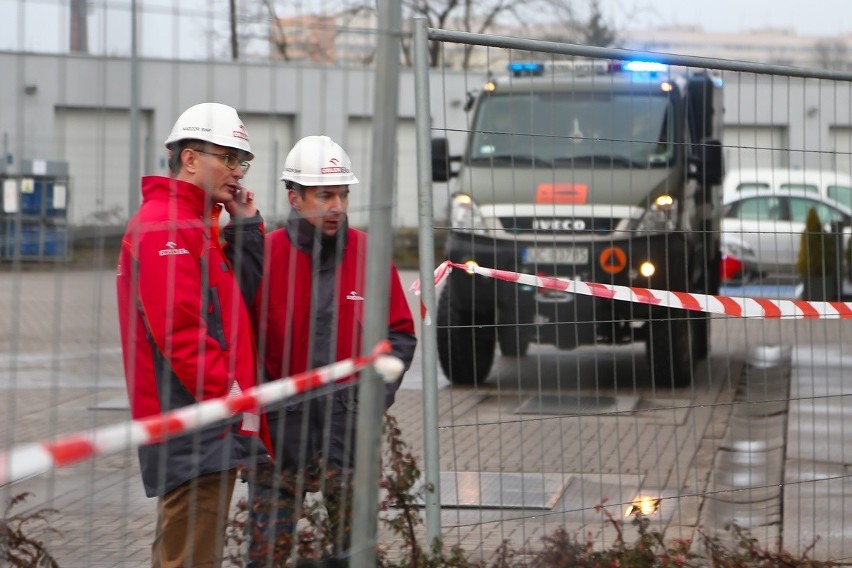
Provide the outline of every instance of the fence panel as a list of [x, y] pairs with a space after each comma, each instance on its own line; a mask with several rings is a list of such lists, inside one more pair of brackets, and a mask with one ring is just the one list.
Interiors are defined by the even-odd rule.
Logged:
[[[126, 26], [99, 21], [98, 50], [87, 55], [33, 53], [22, 37], [16, 51], [0, 51], [3, 145], [0, 249], [0, 503], [30, 493], [5, 512], [0, 533], [0, 564], [8, 563], [15, 520], [51, 507], [47, 525], [33, 518], [21, 530], [40, 541], [60, 566], [136, 566], [149, 564], [158, 503], [145, 496], [132, 434], [110, 429], [117, 451], [74, 462], [91, 448], [78, 438], [9, 460], [25, 445], [117, 427], [129, 420], [115, 288], [119, 241], [132, 210], [131, 164], [146, 174], [168, 175], [163, 142], [180, 110], [198, 101], [220, 100], [240, 110], [257, 156], [247, 177], [270, 229], [286, 224], [291, 205], [279, 179], [288, 150], [305, 134], [328, 134], [349, 150], [361, 187], [353, 187], [349, 210], [352, 226], [367, 229], [371, 210], [393, 208], [395, 229], [411, 229], [417, 218], [422, 240], [418, 251], [395, 249], [403, 290], [419, 278], [427, 312], [414, 292], [405, 292], [420, 343], [390, 411], [420, 470], [418, 499], [380, 511], [378, 542], [384, 565], [400, 564], [412, 545], [391, 524], [413, 510], [415, 542], [425, 548], [436, 534], [474, 560], [494, 563], [505, 543], [522, 562], [561, 529], [600, 550], [611, 548], [619, 533], [631, 543], [638, 530], [627, 522], [637, 510], [668, 539], [723, 535], [730, 520], [749, 530], [764, 547], [849, 562], [847, 414], [849, 315], [849, 300], [848, 207], [852, 205], [852, 77], [845, 74], [658, 54], [650, 59], [667, 67], [615, 71], [637, 53], [431, 29], [419, 40], [442, 42], [442, 59], [402, 73], [400, 94], [409, 93], [416, 74], [428, 77], [426, 111], [401, 96], [398, 124], [394, 203], [371, 204], [366, 189], [387, 172], [372, 163], [372, 68], [244, 56], [235, 63], [207, 48], [204, 62], [157, 51], [140, 59], [138, 140], [132, 142], [128, 60], [105, 55], [116, 33], [130, 36]], [[240, 528], [248, 486], [238, 481], [228, 516], [233, 525], [226, 564], [245, 565], [246, 539]], [[318, 555], [339, 554], [348, 542], [344, 532], [332, 530], [308, 540]], [[353, 23], [349, 53], [369, 61], [375, 34]], [[310, 491], [307, 501], [286, 509], [323, 521], [322, 491]], [[300, 489], [321, 489], [312, 464], [305, 458], [297, 466]], [[798, 259], [810, 209], [817, 210], [822, 228]], [[445, 259], [455, 264], [433, 291], [429, 278]], [[470, 45], [472, 68], [460, 71], [452, 62]], [[418, 216], [413, 208], [415, 159], [421, 172]], [[203, 16], [213, 28], [226, 21], [212, 6]], [[433, 165], [455, 176], [428, 184]], [[365, 291], [346, 289], [341, 294], [356, 303]], [[312, 429], [324, 433], [331, 425], [324, 414]], [[311, 20], [313, 29], [327, 29], [328, 21]], [[15, 18], [30, 27], [35, 15]], [[415, 122], [422, 141], [415, 154]], [[838, 203], [813, 204], [822, 195]]]
[[[845, 504], [839, 496], [846, 479], [843, 461], [846, 389], [840, 379], [848, 363], [841, 355], [849, 329], [845, 304], [823, 303], [847, 300], [849, 212], [849, 152], [844, 137], [852, 103], [848, 74], [428, 29], [428, 38], [445, 46], [466, 46], [485, 68], [457, 73], [432, 60], [428, 77], [441, 79], [428, 104], [417, 108], [422, 140], [429, 138], [435, 201], [448, 203], [447, 215], [421, 225], [421, 234], [446, 234], [445, 255], [454, 268], [436, 290], [436, 351], [422, 356], [441, 362], [437, 428], [440, 438], [438, 461], [442, 536], [484, 559], [495, 560], [502, 542], [527, 553], [544, 548], [543, 537], [562, 529], [601, 550], [615, 546], [619, 521], [629, 543], [638, 535], [630, 521], [639, 510], [668, 539], [737, 538], [725, 528], [732, 522], [748, 531], [765, 547], [825, 559], [847, 559]], [[804, 227], [809, 209], [818, 211], [821, 222]], [[814, 241], [799, 254], [803, 231]], [[465, 116], [445, 112], [448, 106], [464, 106]], [[461, 73], [457, 90], [445, 77]]]

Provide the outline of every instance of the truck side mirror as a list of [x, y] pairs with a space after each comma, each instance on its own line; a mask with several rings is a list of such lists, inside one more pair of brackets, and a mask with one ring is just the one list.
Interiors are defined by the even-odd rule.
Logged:
[[690, 168], [690, 177], [696, 179], [702, 187], [706, 188], [711, 186], [721, 184], [723, 176], [723, 155], [721, 142], [719, 140], [707, 138], [702, 140], [697, 146], [697, 154], [690, 161], [693, 167]]
[[434, 138], [431, 140], [432, 172], [432, 180], [435, 182], [447, 182], [453, 175], [450, 166], [449, 144], [447, 138]]

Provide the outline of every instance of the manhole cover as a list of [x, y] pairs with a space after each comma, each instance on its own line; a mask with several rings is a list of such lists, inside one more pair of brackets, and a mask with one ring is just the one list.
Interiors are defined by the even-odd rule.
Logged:
[[561, 474], [472, 472], [440, 472], [441, 494], [441, 506], [447, 507], [506, 508], [531, 509], [552, 509], [561, 496], [570, 476]]
[[578, 396], [562, 395], [533, 395], [523, 402], [514, 412], [518, 414], [567, 415], [587, 415], [609, 413], [629, 412], [635, 409], [639, 402], [639, 396], [605, 396], [583, 395]]

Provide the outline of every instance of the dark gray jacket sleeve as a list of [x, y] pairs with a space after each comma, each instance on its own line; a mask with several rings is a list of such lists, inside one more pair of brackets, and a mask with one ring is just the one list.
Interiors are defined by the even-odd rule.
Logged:
[[262, 280], [263, 271], [264, 243], [265, 236], [262, 216], [258, 212], [253, 218], [232, 218], [231, 222], [224, 228], [224, 237], [226, 242], [225, 253], [235, 272], [246, 306], [250, 307], [254, 303], [254, 298]]
[[[392, 355], [403, 361], [405, 370], [408, 370], [413, 359], [417, 343], [414, 322], [395, 266], [392, 270], [392, 278], [390, 291], [388, 339], [391, 343]], [[402, 382], [402, 375], [398, 380], [385, 386], [385, 409], [389, 408], [394, 401], [396, 392]]]
[[[392, 355], [402, 360], [405, 366], [405, 372], [409, 369], [413, 358], [417, 343], [416, 337], [412, 334], [394, 330], [389, 330], [388, 337], [392, 347]], [[404, 372], [396, 382], [385, 385], [385, 409], [389, 408], [395, 400], [395, 394], [401, 384]]]

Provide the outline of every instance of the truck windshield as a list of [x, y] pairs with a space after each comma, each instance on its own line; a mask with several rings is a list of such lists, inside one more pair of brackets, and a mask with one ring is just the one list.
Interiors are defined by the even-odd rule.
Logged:
[[493, 93], [482, 100], [476, 116], [469, 155], [471, 163], [489, 163], [496, 167], [583, 167], [587, 168], [642, 167], [668, 164], [673, 156], [674, 146], [671, 104], [667, 96], [641, 93], [605, 93], [550, 92], [546, 93]]

